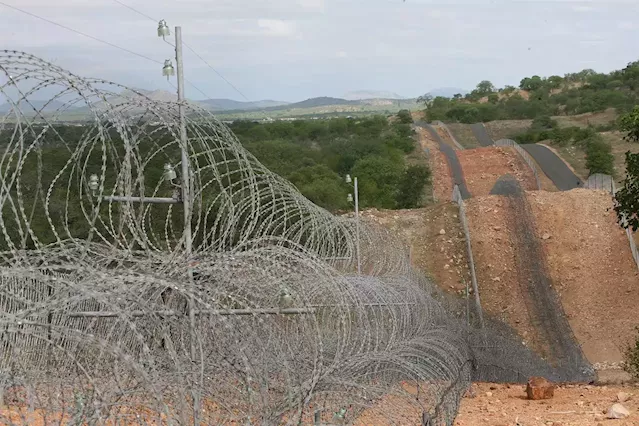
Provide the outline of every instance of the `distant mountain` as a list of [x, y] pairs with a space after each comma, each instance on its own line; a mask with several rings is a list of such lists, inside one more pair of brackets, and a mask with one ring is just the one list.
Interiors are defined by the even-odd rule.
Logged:
[[[20, 102], [17, 106], [22, 112], [28, 115], [35, 114], [35, 111], [50, 112], [55, 111], [63, 105], [63, 103], [55, 100], [50, 102], [46, 100], [29, 100], [29, 102], [25, 101]], [[5, 114], [12, 110], [12, 105], [8, 103], [0, 104], [0, 113]]]
[[[286, 109], [301, 108], [306, 108], [323, 106], [334, 105], [355, 105], [359, 104], [359, 101], [353, 100], [348, 100], [340, 98], [326, 97], [315, 97], [299, 102], [289, 104], [285, 106]], [[281, 106], [277, 109], [283, 109]], [[269, 108], [272, 110], [274, 108]]]
[[271, 100], [266, 100], [242, 102], [223, 98], [224, 99], [209, 99], [198, 101], [200, 104], [213, 111], [225, 110], [229, 111], [234, 110], [245, 110], [258, 109], [288, 105], [288, 102]]
[[431, 96], [436, 97], [440, 96], [443, 97], [452, 98], [452, 96], [459, 93], [463, 95], [463, 96], [470, 92], [463, 89], [452, 87], [445, 87], [433, 89], [428, 92]]
[[357, 91], [352, 91], [345, 94], [343, 98], [347, 100], [353, 100], [376, 99], [405, 99], [405, 98], [395, 93], [387, 91], [378, 91], [361, 90]]

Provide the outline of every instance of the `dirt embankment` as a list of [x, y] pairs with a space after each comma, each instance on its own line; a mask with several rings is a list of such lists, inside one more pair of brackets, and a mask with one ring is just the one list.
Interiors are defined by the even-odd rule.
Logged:
[[622, 351], [638, 333], [635, 328], [638, 324], [638, 269], [631, 255], [629, 243], [623, 230], [618, 226], [610, 194], [605, 192], [581, 189], [558, 193], [535, 192], [528, 195], [540, 234], [548, 234], [544, 246], [550, 274], [573, 330], [587, 358], [593, 363], [606, 361], [613, 362], [622, 360]]
[[428, 150], [429, 163], [432, 174], [433, 195], [436, 201], [447, 201], [451, 199], [453, 188], [453, 183], [450, 168], [447, 160], [445, 156], [439, 149], [438, 143], [434, 140], [426, 129], [418, 127], [416, 130], [418, 141], [422, 150]]
[[483, 310], [493, 317], [505, 322], [518, 332], [523, 341], [530, 347], [535, 347], [534, 343], [543, 339], [537, 333], [531, 322], [524, 297], [520, 288], [518, 278], [517, 249], [514, 236], [510, 231], [509, 203], [505, 197], [493, 195], [491, 196], [475, 197], [466, 201], [466, 208], [471, 237], [474, 260], [479, 289], [480, 299]]
[[474, 197], [488, 195], [496, 182], [500, 177], [506, 174], [510, 174], [516, 178], [524, 189], [532, 190], [537, 189], [535, 178], [532, 171], [522, 158], [513, 148], [495, 147], [486, 147], [460, 151], [457, 154], [464, 173], [466, 183], [469, 190]]
[[[546, 265], [553, 285], [559, 296], [572, 329], [588, 360], [593, 363], [614, 363], [622, 360], [621, 348], [626, 347], [637, 333], [638, 317], [638, 270], [631, 256], [627, 238], [616, 222], [610, 195], [604, 192], [580, 189], [551, 193], [540, 191], [528, 192], [527, 197], [535, 220], [537, 235], [543, 247]], [[508, 323], [518, 332], [526, 344], [533, 345], [539, 336], [532, 325], [518, 281], [517, 258], [517, 238], [509, 232], [509, 212], [507, 200], [499, 196], [475, 197], [466, 202], [482, 307], [490, 314]]]
[[465, 240], [458, 217], [458, 209], [456, 205], [447, 202], [433, 205], [426, 208], [407, 210], [382, 210], [370, 209], [362, 212], [362, 216], [367, 220], [377, 223], [387, 228], [404, 241], [411, 247], [411, 259], [413, 266], [425, 274], [444, 290], [463, 297], [465, 289], [465, 282], [470, 282], [470, 272], [468, 266], [465, 249]]

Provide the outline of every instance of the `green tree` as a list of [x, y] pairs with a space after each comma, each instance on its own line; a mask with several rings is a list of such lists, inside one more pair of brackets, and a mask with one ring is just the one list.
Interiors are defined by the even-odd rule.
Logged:
[[426, 107], [424, 108], [429, 108], [433, 100], [433, 96], [430, 94], [428, 93], [418, 97], [416, 101], [417, 103], [422, 104]]
[[491, 82], [487, 80], [484, 80], [477, 84], [475, 91], [481, 96], [486, 96], [491, 93], [495, 92], [496, 90], [494, 86]]
[[352, 175], [357, 176], [359, 180], [359, 190], [360, 200], [362, 207], [373, 206], [390, 209], [395, 208], [396, 202], [396, 195], [398, 191], [398, 184], [404, 172], [404, 168], [401, 157], [398, 162], [398, 160], [386, 157], [371, 155], [357, 161], [352, 170]]
[[403, 110], [398, 111], [397, 116], [400, 123], [405, 124], [411, 124], [413, 123], [413, 119], [409, 110], [405, 109], [401, 109]]
[[399, 183], [397, 198], [397, 208], [414, 208], [419, 207], [422, 194], [425, 185], [429, 183], [431, 179], [431, 172], [429, 168], [421, 165], [412, 165], [406, 169]]
[[499, 101], [499, 95], [496, 93], [490, 93], [488, 96], [488, 102], [492, 104], [497, 104]]
[[535, 75], [530, 78], [525, 78], [521, 80], [520, 84], [520, 88], [527, 91], [532, 91], [540, 89], [544, 84], [543, 80], [539, 76]]
[[624, 139], [630, 142], [640, 142], [640, 105], [636, 105], [631, 112], [620, 116], [619, 122], [620, 130], [626, 133]]
[[305, 167], [292, 174], [289, 179], [299, 190], [304, 196], [316, 204], [329, 210], [333, 211], [345, 208], [347, 203], [346, 201], [347, 193], [345, 189], [340, 176], [329, 168], [324, 163], [311, 166]]
[[614, 166], [613, 168], [614, 157], [612, 153], [610, 144], [607, 143], [600, 137], [589, 139], [586, 145], [586, 166], [589, 170], [589, 174], [601, 173], [610, 175], [614, 175]]
[[625, 154], [625, 164], [627, 168], [627, 174], [622, 187], [616, 193], [616, 197], [615, 209], [618, 216], [618, 221], [623, 228], [630, 228], [634, 231], [640, 230], [640, 153], [634, 154], [629, 151]]

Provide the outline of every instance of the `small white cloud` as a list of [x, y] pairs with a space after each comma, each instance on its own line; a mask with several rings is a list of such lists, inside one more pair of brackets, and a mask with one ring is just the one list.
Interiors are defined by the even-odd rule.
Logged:
[[274, 19], [258, 19], [258, 26], [264, 30], [264, 35], [279, 36], [290, 36], [294, 35], [296, 31], [296, 27], [294, 23], [290, 21], [286, 21]]
[[346, 58], [348, 57], [348, 53], [344, 51], [338, 51], [336, 54], [337, 57], [340, 58]]

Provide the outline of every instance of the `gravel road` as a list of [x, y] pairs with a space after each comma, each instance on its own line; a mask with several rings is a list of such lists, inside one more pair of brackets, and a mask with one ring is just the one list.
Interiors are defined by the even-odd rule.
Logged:
[[493, 146], [494, 143], [483, 124], [484, 123], [477, 123], [469, 125], [473, 133], [480, 145], [484, 147]]
[[552, 181], [559, 190], [564, 191], [582, 187], [582, 183], [579, 177], [575, 175], [562, 159], [559, 158], [556, 154], [546, 147], [538, 144], [524, 144], [520, 146], [529, 153], [538, 164], [547, 177]]

